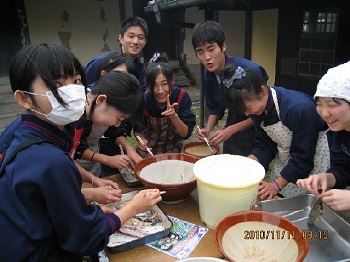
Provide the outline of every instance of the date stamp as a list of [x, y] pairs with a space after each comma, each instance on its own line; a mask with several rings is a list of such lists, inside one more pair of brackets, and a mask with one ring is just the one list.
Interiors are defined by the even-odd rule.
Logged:
[[302, 238], [304, 239], [313, 240], [311, 239], [324, 240], [328, 240], [328, 230], [314, 230], [316, 231], [308, 230], [303, 230], [302, 233]]
[[278, 239], [276, 240], [283, 239], [295, 239], [295, 231], [293, 230], [289, 231], [285, 230], [245, 230], [244, 233], [244, 239], [247, 240], [266, 240], [270, 239], [273, 240]]
[[[244, 240], [269, 240], [267, 239], [276, 240], [291, 239], [295, 239], [296, 232], [293, 230], [289, 231], [285, 230], [245, 230], [244, 233]], [[301, 233], [301, 237], [304, 239], [313, 240], [311, 239], [324, 240], [328, 240], [328, 230], [318, 230], [314, 231], [310, 230], [302, 230]]]

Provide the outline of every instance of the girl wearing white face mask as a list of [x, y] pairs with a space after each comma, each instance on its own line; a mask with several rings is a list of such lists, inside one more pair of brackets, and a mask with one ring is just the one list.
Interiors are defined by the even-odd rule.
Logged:
[[[66, 86], [60, 86], [56, 89], [60, 97], [64, 99], [64, 103], [60, 103], [57, 99], [52, 91], [48, 91], [44, 94], [40, 94], [27, 91], [22, 92], [32, 95], [41, 96], [47, 97], [50, 103], [52, 108], [51, 112], [46, 114], [42, 112], [38, 111], [31, 107], [30, 110], [38, 114], [45, 116], [47, 120], [51, 122], [60, 126], [63, 126], [78, 120], [81, 116], [83, 112], [85, 103], [85, 89], [83, 85], [79, 84], [70, 84]], [[67, 79], [62, 79], [61, 82], [76, 82], [81, 83], [81, 79], [76, 79], [70, 77]], [[57, 81], [60, 82], [60, 80]]]
[[[81, 190], [82, 178], [76, 166], [68, 153], [72, 145], [72, 136], [69, 131], [74, 132], [74, 125], [72, 129], [70, 123], [77, 120], [84, 111], [85, 96], [80, 97], [85, 80], [82, 66], [72, 53], [63, 47], [53, 44], [38, 44], [25, 47], [14, 57], [10, 69], [10, 82], [14, 93], [14, 97], [18, 104], [29, 111], [11, 124], [0, 136], [0, 197], [5, 204], [0, 205], [0, 222], [1, 226], [0, 243], [0, 261], [81, 261], [82, 255], [96, 253], [108, 243], [109, 235], [116, 231], [123, 223], [136, 214], [148, 210], [161, 199], [158, 190], [152, 189], [152, 194], [142, 191], [120, 210], [106, 215], [99, 206], [87, 205]], [[8, 145], [5, 152], [4, 145]]]

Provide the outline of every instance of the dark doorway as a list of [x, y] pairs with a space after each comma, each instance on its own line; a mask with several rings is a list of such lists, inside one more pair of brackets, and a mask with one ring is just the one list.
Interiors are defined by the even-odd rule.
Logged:
[[152, 57], [155, 52], [166, 52], [170, 60], [171, 59], [177, 59], [176, 40], [176, 36], [179, 29], [175, 27], [162, 25], [157, 22], [155, 16], [153, 12], [145, 12], [143, 7], [147, 6], [147, 0], [133, 0], [134, 11], [134, 15], [142, 17], [147, 22], [149, 29], [148, 40], [143, 52], [143, 55], [146, 60], [148, 60]]
[[0, 76], [8, 76], [10, 62], [13, 57], [16, 53], [23, 45], [27, 44], [25, 35], [27, 28], [23, 28], [26, 23], [26, 16], [24, 12], [24, 8], [23, 1], [4, 0], [1, 2], [0, 17]]

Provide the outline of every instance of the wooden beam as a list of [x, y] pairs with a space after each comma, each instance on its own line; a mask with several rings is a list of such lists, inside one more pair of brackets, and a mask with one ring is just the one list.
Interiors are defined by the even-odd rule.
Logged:
[[120, 22], [122, 22], [126, 17], [126, 13], [125, 0], [119, 0], [119, 10]]
[[248, 8], [245, 13], [245, 42], [244, 57], [247, 59], [251, 60], [252, 50], [252, 10], [249, 8]]

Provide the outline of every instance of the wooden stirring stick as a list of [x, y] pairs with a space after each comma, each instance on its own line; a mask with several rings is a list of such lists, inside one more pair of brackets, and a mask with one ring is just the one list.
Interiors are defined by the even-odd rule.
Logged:
[[[134, 176], [132, 172], [130, 166], [129, 168], [129, 164], [126, 168], [129, 174], [129, 175]], [[120, 144], [119, 146], [121, 153], [121, 155], [125, 155], [123, 148]]]
[[125, 155], [123, 148], [120, 144], [119, 146], [121, 153], [121, 155]]
[[[145, 145], [141, 137], [140, 136], [136, 136], [136, 137], [142, 145]], [[152, 157], [153, 155], [153, 154], [151, 150], [149, 149], [151, 148], [146, 147], [148, 152]]]
[[[204, 136], [204, 139], [211, 152], [214, 153], [214, 152], [210, 144], [209, 143], [208, 139]], [[200, 128], [197, 124], [196, 126], [198, 130], [199, 132], [200, 130]]]

